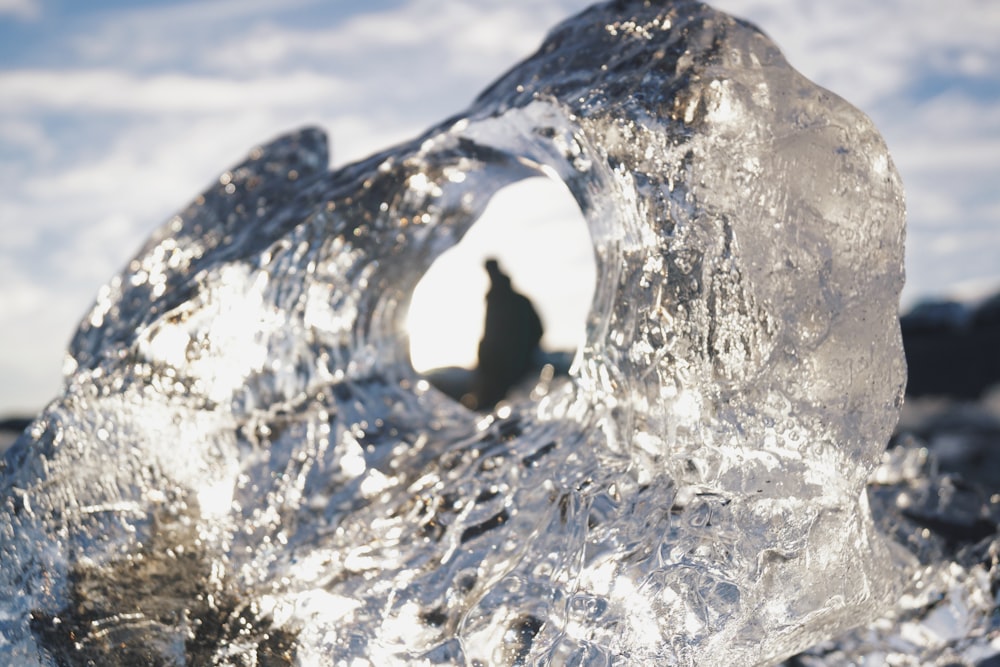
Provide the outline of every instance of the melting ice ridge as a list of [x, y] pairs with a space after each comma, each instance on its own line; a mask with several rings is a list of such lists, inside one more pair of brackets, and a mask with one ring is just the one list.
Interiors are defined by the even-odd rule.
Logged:
[[[813, 647], [798, 664], [849, 664], [860, 655], [989, 655], [991, 601], [966, 605], [976, 629], [934, 644], [904, 631], [935, 600], [918, 598], [934, 587], [984, 596], [995, 576], [991, 542], [947, 548], [900, 518], [901, 496], [931, 503], [937, 488], [901, 450], [882, 460], [900, 403], [905, 373], [896, 316], [902, 280], [903, 210], [901, 186], [882, 139], [864, 114], [800, 76], [757, 28], [693, 2], [624, 2], [597, 5], [555, 28], [537, 53], [496, 81], [471, 107], [416, 139], [330, 173], [323, 132], [305, 129], [258, 148], [159, 230], [101, 293], [71, 342], [65, 389], [8, 453], [0, 470], [0, 661], [11, 664], [306, 665], [374, 664], [765, 665]], [[487, 416], [473, 414], [430, 388], [411, 369], [402, 325], [413, 286], [435, 257], [457, 242], [502, 186], [539, 174], [562, 181], [576, 198], [592, 235], [599, 282], [573, 375]], [[844, 634], [881, 616], [880, 629]]]

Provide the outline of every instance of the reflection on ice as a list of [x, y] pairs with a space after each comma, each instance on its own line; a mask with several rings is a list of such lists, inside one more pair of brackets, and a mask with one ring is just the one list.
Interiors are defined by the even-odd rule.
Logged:
[[[805, 661], [893, 651], [902, 635], [916, 656], [930, 650], [913, 585], [993, 579], [992, 546], [960, 552], [914, 529], [954, 510], [931, 475], [871, 489], [877, 522], [864, 491], [896, 420], [904, 374], [895, 309], [902, 280], [902, 187], [877, 132], [860, 112], [799, 76], [757, 29], [691, 1], [656, 5], [625, 1], [595, 7], [555, 28], [537, 54], [499, 79], [469, 109], [412, 141], [330, 173], [323, 133], [306, 129], [258, 148], [161, 229], [101, 294], [72, 341], [66, 388], [3, 459], [0, 525], [0, 657], [9, 664], [355, 664], [770, 664], [813, 646]], [[503, 186], [540, 174], [560, 180], [574, 196], [591, 232], [599, 279], [573, 376], [484, 418], [445, 398], [415, 376], [402, 332], [412, 287], [435, 258], [458, 241]], [[877, 636], [843, 634], [885, 614]], [[923, 513], [898, 512], [903, 492], [925, 504]], [[938, 632], [947, 656], [964, 630]]]

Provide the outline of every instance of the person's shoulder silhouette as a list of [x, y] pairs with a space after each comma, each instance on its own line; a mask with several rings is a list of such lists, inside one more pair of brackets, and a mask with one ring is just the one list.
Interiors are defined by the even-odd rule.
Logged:
[[522, 380], [531, 369], [543, 334], [542, 323], [530, 299], [514, 290], [510, 278], [502, 271], [496, 259], [486, 260], [485, 267], [490, 279], [490, 288], [486, 296], [486, 313], [483, 337], [479, 345], [474, 393], [477, 407], [481, 409], [491, 408], [509, 392], [511, 388]]

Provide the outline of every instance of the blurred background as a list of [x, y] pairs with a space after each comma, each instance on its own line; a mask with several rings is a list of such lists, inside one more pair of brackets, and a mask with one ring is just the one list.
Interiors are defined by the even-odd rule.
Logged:
[[[0, 0], [0, 415], [33, 414], [58, 393], [65, 346], [100, 286], [122, 267], [150, 232], [257, 144], [309, 123], [323, 127], [331, 137], [334, 168], [411, 137], [464, 107], [497, 76], [534, 50], [552, 25], [591, 4], [583, 0], [370, 0], [364, 4], [315, 0], [214, 0], [195, 2], [100, 0]], [[906, 311], [923, 299], [957, 298], [957, 309], [922, 307], [929, 322], [966, 326], [972, 308], [1000, 287], [1000, 3], [990, 0], [847, 0], [822, 4], [809, 0], [719, 0], [714, 6], [755, 22], [777, 42], [793, 66], [870, 114], [886, 139], [908, 192], [907, 284], [902, 305]], [[595, 281], [585, 228], [571, 200], [559, 184], [526, 182], [518, 192], [502, 194], [469, 236], [468, 247], [426, 292], [427, 308], [446, 303], [445, 311], [413, 316], [413, 338], [422, 325], [439, 349], [413, 353], [418, 367], [468, 363], [478, 338], [487, 279], [481, 268], [484, 256], [498, 256], [519, 290], [532, 296], [545, 322], [547, 348], [573, 348]], [[465, 342], [442, 342], [442, 331], [459, 331]], [[573, 277], [555, 285], [539, 268]]]

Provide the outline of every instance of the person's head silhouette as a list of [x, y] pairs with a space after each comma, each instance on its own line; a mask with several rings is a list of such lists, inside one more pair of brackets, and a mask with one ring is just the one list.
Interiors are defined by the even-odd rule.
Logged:
[[498, 289], [496, 288], [512, 290], [510, 278], [500, 269], [498, 261], [494, 258], [486, 259], [485, 267], [491, 281], [491, 289]]

